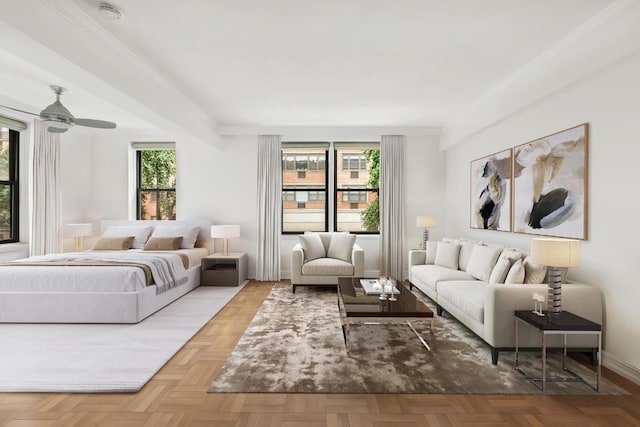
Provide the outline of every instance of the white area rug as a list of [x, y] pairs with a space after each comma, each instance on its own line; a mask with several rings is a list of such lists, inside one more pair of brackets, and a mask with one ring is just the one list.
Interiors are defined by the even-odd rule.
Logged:
[[0, 392], [136, 392], [190, 339], [243, 287], [199, 287], [138, 324], [0, 324]]

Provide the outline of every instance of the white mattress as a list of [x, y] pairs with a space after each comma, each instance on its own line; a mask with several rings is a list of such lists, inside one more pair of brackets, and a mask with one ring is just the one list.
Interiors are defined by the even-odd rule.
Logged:
[[[22, 266], [11, 267], [0, 266], [0, 292], [137, 292], [147, 287], [144, 273], [140, 268], [123, 266], [100, 266], [86, 267], [82, 266], [62, 267]], [[189, 270], [198, 267], [202, 258], [208, 254], [207, 248], [197, 248], [193, 249], [180, 249], [176, 251], [187, 254], [189, 261]]]

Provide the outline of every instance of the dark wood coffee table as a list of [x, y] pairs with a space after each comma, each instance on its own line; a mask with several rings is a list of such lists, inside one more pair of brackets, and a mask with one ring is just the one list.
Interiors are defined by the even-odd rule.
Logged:
[[361, 278], [352, 278], [347, 277], [338, 279], [338, 301], [345, 343], [348, 348], [348, 337], [350, 325], [355, 322], [370, 324], [377, 324], [399, 322], [406, 323], [409, 327], [420, 340], [427, 350], [431, 350], [430, 344], [417, 332], [411, 321], [429, 321], [431, 334], [433, 333], [434, 319], [434, 313], [428, 306], [411, 291], [407, 283], [397, 282], [399, 293], [394, 295], [396, 301], [390, 300], [387, 294], [387, 299], [381, 300], [379, 295], [367, 295], [360, 282]]

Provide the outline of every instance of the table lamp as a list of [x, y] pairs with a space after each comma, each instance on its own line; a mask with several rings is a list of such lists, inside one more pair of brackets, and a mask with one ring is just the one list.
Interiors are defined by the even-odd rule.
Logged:
[[228, 239], [232, 238], [236, 238], [240, 237], [240, 225], [215, 225], [211, 227], [211, 238], [220, 238], [224, 239], [223, 244], [223, 250], [222, 255], [229, 256]]
[[552, 315], [558, 315], [561, 311], [561, 289], [568, 267], [579, 267], [581, 260], [581, 242], [578, 240], [554, 238], [533, 238], [531, 244], [531, 254], [533, 262], [538, 264], [547, 266], [549, 284], [548, 285], [548, 312]]
[[74, 224], [67, 224], [65, 227], [65, 235], [68, 237], [74, 237], [75, 239], [76, 252], [79, 252], [83, 250], [83, 237], [92, 236], [92, 223], [76, 223]]
[[436, 218], [433, 216], [418, 216], [416, 219], [416, 226], [419, 228], [424, 228], [423, 235], [422, 249], [427, 249], [427, 243], [429, 235], [429, 228], [435, 228], [436, 224]]

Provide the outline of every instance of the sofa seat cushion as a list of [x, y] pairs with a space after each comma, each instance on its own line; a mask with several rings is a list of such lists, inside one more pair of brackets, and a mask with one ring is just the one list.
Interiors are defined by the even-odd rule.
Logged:
[[354, 268], [353, 264], [340, 260], [332, 258], [320, 258], [305, 263], [302, 267], [302, 275], [315, 276], [353, 276], [354, 272]]
[[474, 280], [473, 276], [466, 272], [452, 269], [436, 265], [415, 265], [411, 267], [411, 276], [416, 278], [418, 280], [434, 290], [439, 292], [438, 283], [442, 281], [457, 280]]
[[443, 281], [438, 284], [438, 300], [444, 298], [475, 320], [484, 324], [484, 295], [485, 289], [488, 283], [480, 281]]

